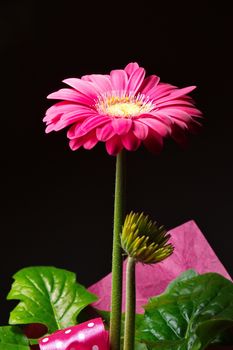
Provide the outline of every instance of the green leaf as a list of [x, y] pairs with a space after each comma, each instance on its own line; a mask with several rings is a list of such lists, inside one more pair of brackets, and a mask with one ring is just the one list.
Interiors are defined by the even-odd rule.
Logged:
[[145, 345], [147, 344], [135, 342], [135, 350], [148, 350], [148, 347]]
[[23, 335], [21, 330], [17, 327], [7, 326], [2, 326], [4, 327], [0, 327], [0, 350], [30, 350], [28, 339]]
[[185, 281], [192, 278], [196, 276], [198, 276], [198, 274], [195, 270], [191, 269], [189, 269], [179, 275], [177, 278], [170, 282], [165, 291], [165, 293], [169, 292], [170, 290], [180, 282], [183, 281]]
[[41, 323], [47, 326], [49, 334], [59, 329], [65, 328], [76, 324], [76, 318], [80, 311], [89, 304], [97, 300], [97, 297], [89, 292], [81, 285], [77, 283], [75, 274], [71, 272], [53, 267], [28, 267], [19, 271], [13, 276], [15, 280], [8, 295], [8, 300], [15, 299], [21, 301], [11, 313], [9, 323], [12, 324], [18, 324]]
[[195, 350], [205, 349], [208, 344], [215, 339], [217, 334], [229, 328], [233, 325], [233, 284], [222, 276], [214, 273], [205, 274], [186, 279], [180, 277], [172, 283], [162, 295], [152, 298], [145, 307], [145, 311], [144, 318], [140, 320], [140, 324], [136, 331], [136, 340], [141, 343], [145, 343], [149, 349]]

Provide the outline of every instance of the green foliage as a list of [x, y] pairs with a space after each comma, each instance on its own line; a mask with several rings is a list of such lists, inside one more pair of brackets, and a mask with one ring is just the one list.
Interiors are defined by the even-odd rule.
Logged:
[[0, 350], [30, 350], [29, 343], [28, 339], [24, 336], [21, 330], [17, 327], [7, 326], [2, 326], [4, 327], [0, 327]]
[[137, 329], [136, 340], [147, 345], [148, 349], [163, 349], [186, 350], [201, 350], [206, 348], [208, 344], [215, 340], [217, 335], [233, 326], [233, 284], [222, 276], [215, 273], [209, 273], [186, 279], [178, 279], [172, 283], [162, 295], [152, 298], [145, 307], [145, 314]]
[[18, 324], [40, 323], [46, 325], [50, 334], [59, 329], [65, 328], [77, 324], [76, 319], [81, 310], [91, 303], [96, 301], [97, 297], [89, 292], [81, 285], [77, 283], [75, 274], [71, 272], [53, 267], [28, 267], [19, 271], [13, 276], [15, 280], [9, 293], [7, 298], [10, 300], [15, 299], [20, 301], [10, 315], [9, 323], [13, 325]]

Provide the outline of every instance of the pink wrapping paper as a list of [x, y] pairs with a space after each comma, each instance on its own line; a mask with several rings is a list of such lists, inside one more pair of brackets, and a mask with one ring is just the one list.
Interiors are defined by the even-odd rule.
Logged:
[[[154, 265], [145, 265], [138, 263], [136, 267], [137, 290], [136, 311], [138, 313], [143, 313], [142, 305], [146, 304], [148, 299], [163, 292], [169, 283], [180, 274], [188, 269], [194, 269], [199, 273], [216, 272], [231, 280], [231, 278], [202, 233], [194, 221], [190, 221], [173, 229], [169, 232], [171, 235], [171, 241], [175, 248], [174, 254], [161, 263]], [[110, 310], [111, 280], [111, 273], [90, 287], [89, 290], [98, 296], [99, 300], [93, 304], [97, 308], [103, 310]], [[126, 262], [124, 262], [124, 272], [123, 295], [125, 295], [125, 272]], [[123, 311], [125, 306], [125, 301], [123, 297]]]

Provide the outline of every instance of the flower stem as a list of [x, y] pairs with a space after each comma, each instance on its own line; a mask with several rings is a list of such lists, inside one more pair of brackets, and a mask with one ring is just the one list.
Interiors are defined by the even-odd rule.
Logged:
[[120, 350], [121, 320], [122, 291], [122, 258], [120, 236], [123, 224], [124, 216], [125, 187], [125, 152], [121, 151], [117, 156], [116, 163], [116, 175], [115, 190], [114, 213], [114, 220], [113, 241], [112, 264], [112, 284], [111, 307], [110, 330], [110, 344], [111, 350]]
[[134, 258], [130, 257], [129, 257], [127, 262], [126, 279], [126, 299], [125, 320], [124, 339], [124, 343], [123, 350], [134, 350], [135, 326], [135, 300], [136, 296], [135, 287], [135, 262]]

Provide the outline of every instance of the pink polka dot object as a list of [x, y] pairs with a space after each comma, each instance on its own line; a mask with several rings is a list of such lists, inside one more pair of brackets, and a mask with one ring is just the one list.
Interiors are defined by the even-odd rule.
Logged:
[[57, 331], [51, 335], [47, 335], [39, 340], [40, 350], [109, 350], [109, 342], [108, 332], [105, 330], [103, 322], [101, 318], [97, 318], [78, 325], [74, 326], [61, 330]]

